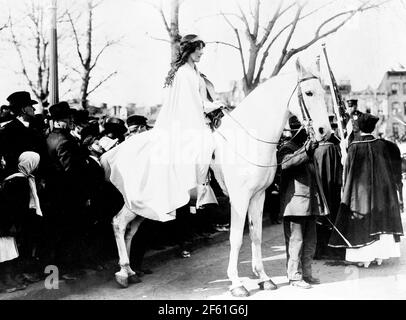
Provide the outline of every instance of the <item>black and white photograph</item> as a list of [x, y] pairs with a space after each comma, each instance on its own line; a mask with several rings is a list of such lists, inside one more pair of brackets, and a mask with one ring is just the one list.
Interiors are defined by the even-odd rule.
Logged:
[[406, 257], [404, 200], [406, 169], [406, 0], [0, 0], [0, 303], [12, 300], [123, 300], [154, 304], [145, 309], [154, 319], [231, 317], [246, 318], [253, 314], [255, 300], [406, 300]]

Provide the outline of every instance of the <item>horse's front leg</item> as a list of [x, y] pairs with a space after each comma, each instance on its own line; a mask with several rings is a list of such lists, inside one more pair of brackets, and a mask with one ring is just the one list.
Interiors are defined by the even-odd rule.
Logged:
[[125, 204], [117, 215], [113, 219], [112, 223], [118, 251], [119, 259], [120, 270], [115, 274], [115, 278], [118, 284], [123, 287], [128, 287], [128, 281], [129, 273], [128, 275], [129, 265], [129, 257], [127, 251], [125, 240], [125, 234], [128, 224], [136, 218], [136, 215], [132, 212], [129, 209]]
[[262, 258], [262, 232], [263, 210], [264, 203], [265, 197], [265, 192], [264, 190], [255, 194], [252, 198], [249, 205], [248, 212], [249, 224], [249, 228], [252, 245], [252, 268], [253, 272], [259, 279], [259, 283], [260, 289], [265, 290], [273, 290], [277, 288], [277, 287], [267, 275], [264, 269]]
[[231, 211], [230, 240], [230, 250], [229, 263], [227, 271], [227, 275], [232, 282], [231, 288], [230, 289], [233, 296], [240, 297], [244, 297], [249, 296], [249, 292], [243, 285], [241, 280], [238, 275], [238, 261], [240, 249], [242, 245], [243, 239], [243, 233], [246, 215], [247, 214], [248, 200], [247, 205], [243, 208], [238, 208], [242, 210], [235, 210], [233, 203], [231, 206]]

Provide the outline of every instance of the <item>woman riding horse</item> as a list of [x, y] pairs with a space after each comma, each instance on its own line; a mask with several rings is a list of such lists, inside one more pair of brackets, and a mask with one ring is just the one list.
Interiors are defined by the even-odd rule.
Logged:
[[[202, 55], [205, 44], [197, 35], [187, 35], [181, 39], [179, 55], [168, 73], [165, 83], [166, 91], [163, 105], [153, 129], [130, 138], [103, 156], [102, 161], [111, 182], [120, 190], [125, 200], [125, 204], [119, 214], [114, 218], [113, 222], [120, 258], [121, 271], [116, 274], [116, 279], [122, 286], [127, 286], [127, 277], [135, 275], [128, 264], [129, 247], [131, 240], [143, 218], [147, 218], [160, 221], [168, 221], [175, 218], [177, 209], [189, 203], [191, 191], [205, 183], [214, 148], [212, 134], [204, 114], [216, 109], [221, 106], [208, 101], [205, 81], [196, 66]], [[127, 251], [125, 250], [124, 237], [125, 227], [132, 221], [131, 230], [126, 236]], [[209, 186], [197, 188], [198, 191], [210, 193]]]

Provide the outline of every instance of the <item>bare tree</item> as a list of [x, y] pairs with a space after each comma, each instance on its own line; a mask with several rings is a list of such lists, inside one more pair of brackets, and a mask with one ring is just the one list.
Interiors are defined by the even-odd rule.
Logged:
[[96, 54], [94, 54], [94, 24], [93, 26], [94, 18], [94, 10], [100, 5], [102, 1], [97, 2], [92, 0], [87, 0], [86, 21], [86, 30], [83, 38], [80, 35], [76, 24], [77, 20], [72, 17], [72, 13], [68, 11], [66, 13], [71, 26], [76, 47], [77, 54], [80, 62], [80, 70], [73, 67], [72, 68], [76, 73], [80, 75], [81, 79], [80, 97], [82, 106], [85, 110], [88, 105], [88, 97], [101, 86], [115, 75], [118, 71], [113, 71], [96, 83], [91, 86], [91, 82], [92, 74], [95, 69], [100, 58], [102, 56], [106, 49], [117, 43], [117, 40], [108, 40]]
[[170, 0], [170, 10], [169, 17], [165, 14], [162, 1], [160, 5], [156, 5], [150, 2], [146, 1], [142, 1], [154, 7], [159, 14], [162, 19], [163, 24], [168, 35], [169, 39], [164, 39], [153, 37], [154, 39], [162, 41], [169, 42], [171, 47], [171, 61], [175, 60], [177, 55], [181, 38], [179, 31], [179, 11], [182, 4], [185, 0]]
[[[20, 64], [20, 68], [16, 73], [21, 75], [42, 107], [47, 107], [49, 104], [50, 69], [49, 62], [49, 34], [47, 8], [43, 6], [42, 2], [38, 0], [30, 0], [25, 2], [22, 11], [18, 12], [9, 13], [8, 22], [6, 25], [9, 31], [8, 41], [15, 50]], [[68, 79], [68, 74], [63, 74], [59, 80], [61, 83]], [[64, 41], [64, 36], [58, 34], [58, 41]], [[60, 22], [63, 17], [59, 16], [56, 21]]]
[[[292, 39], [297, 31], [299, 25], [304, 19], [309, 17], [329, 6], [336, 1], [330, 1], [317, 8], [306, 10], [309, 6], [309, 1], [295, 1], [287, 2], [283, 0], [279, 0], [273, 13], [267, 16], [270, 18], [264, 23], [260, 18], [261, 6], [264, 4], [259, 0], [254, 0], [254, 5], [245, 10], [236, 2], [238, 9], [238, 13], [222, 13], [220, 14], [228, 25], [234, 32], [237, 44], [233, 44], [221, 41], [212, 41], [214, 42], [232, 47], [238, 50], [241, 60], [243, 75], [244, 91], [246, 95], [253, 90], [260, 82], [263, 77], [264, 68], [271, 50], [280, 50], [275, 44], [278, 40], [282, 42], [282, 48], [278, 54], [279, 57], [274, 65], [273, 70], [270, 76], [276, 76], [291, 58], [298, 53], [308, 48], [321, 39], [333, 34], [353, 18], [355, 14], [369, 10], [373, 8], [377, 8], [388, 1], [379, 1], [368, 0], [360, 1], [358, 5], [353, 9], [336, 12], [322, 21], [317, 27], [312, 38], [295, 47], [291, 46]], [[244, 34], [249, 46], [248, 55], [243, 46], [242, 34]], [[286, 24], [278, 27], [290, 13], [292, 18], [288, 20]]]
[[[24, 24], [24, 30], [29, 30], [29, 33], [17, 31], [13, 20], [10, 13], [8, 25], [11, 37], [11, 41], [17, 53], [21, 66], [21, 72], [30, 88], [37, 99], [39, 100], [42, 107], [46, 107], [49, 93], [49, 69], [47, 48], [49, 43], [46, 34], [46, 30], [44, 18], [44, 9], [37, 3], [31, 0], [31, 5], [25, 17], [19, 21], [19, 24]], [[27, 56], [27, 47], [32, 49], [34, 51], [30, 51], [30, 55], [34, 54], [34, 62], [33, 64]], [[36, 66], [33, 68], [28, 68], [32, 65]]]

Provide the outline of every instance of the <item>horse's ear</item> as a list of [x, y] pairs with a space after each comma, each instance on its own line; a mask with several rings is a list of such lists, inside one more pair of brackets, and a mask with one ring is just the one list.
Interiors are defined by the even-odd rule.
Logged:
[[299, 77], [301, 77], [305, 74], [306, 74], [307, 71], [306, 70], [301, 63], [299, 58], [297, 58], [296, 61], [296, 68], [299, 75]]

